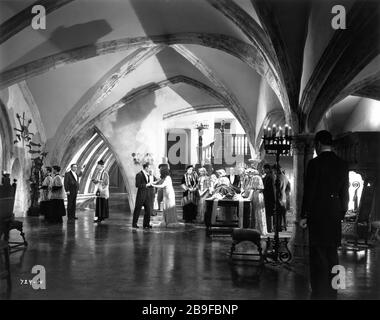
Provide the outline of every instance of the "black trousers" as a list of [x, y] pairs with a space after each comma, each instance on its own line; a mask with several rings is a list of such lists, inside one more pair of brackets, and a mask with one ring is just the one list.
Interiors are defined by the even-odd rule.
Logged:
[[62, 223], [62, 217], [66, 215], [66, 212], [63, 199], [51, 199], [50, 202], [49, 206], [50, 206], [49, 210], [46, 212], [45, 217], [45, 221], [49, 222], [50, 223]]
[[195, 220], [197, 213], [197, 205], [193, 204], [195, 203], [190, 203], [183, 206], [183, 218], [185, 221], [186, 222], [190, 222], [194, 220]]
[[332, 280], [335, 275], [332, 271], [333, 266], [339, 264], [338, 257], [337, 246], [322, 246], [310, 245], [309, 249], [310, 261], [309, 260], [310, 268], [310, 281], [312, 292], [311, 299], [337, 299], [337, 290], [332, 287]]
[[274, 205], [266, 203], [265, 204], [266, 220], [267, 226], [267, 230], [268, 232], [272, 232], [273, 229], [272, 218], [274, 210]]
[[150, 188], [148, 189], [149, 191], [149, 196], [151, 203], [151, 213], [149, 214], [153, 215], [153, 211], [155, 198], [155, 192], [154, 188]]
[[49, 212], [51, 209], [51, 202], [49, 201], [41, 201], [40, 204], [40, 209], [41, 215], [45, 216], [45, 218], [48, 214], [49, 216]]
[[273, 217], [273, 228], [276, 224], [280, 231], [286, 231], [287, 227], [286, 216], [286, 208], [282, 206], [278, 206], [278, 212], [274, 213], [276, 214], [276, 217]]
[[73, 218], [76, 216], [76, 206], [77, 192], [74, 192], [70, 191], [70, 193], [67, 198], [67, 213], [68, 219]]
[[145, 196], [147, 197], [136, 199], [135, 209], [134, 209], [132, 225], [137, 225], [138, 220], [141, 212], [142, 207], [144, 207], [144, 211], [143, 227], [148, 227], [150, 223], [150, 218], [152, 210], [152, 201], [149, 196]]

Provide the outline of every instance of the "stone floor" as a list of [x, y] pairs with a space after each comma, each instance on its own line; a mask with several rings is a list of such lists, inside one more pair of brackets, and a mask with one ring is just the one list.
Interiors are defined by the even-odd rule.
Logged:
[[[304, 265], [275, 266], [267, 265], [261, 270], [251, 262], [231, 262], [228, 257], [231, 238], [225, 237], [206, 239], [203, 226], [191, 225], [179, 230], [136, 230], [131, 228], [131, 216], [116, 206], [111, 211], [111, 218], [102, 225], [93, 225], [93, 212], [88, 210], [78, 212], [79, 220], [73, 223], [52, 226], [46, 225], [39, 217], [29, 217], [24, 219], [26, 233], [29, 244], [28, 249], [11, 254], [11, 262], [13, 289], [9, 299], [200, 299], [308, 299], [307, 270]], [[341, 264], [347, 268], [347, 286], [345, 290], [340, 290], [339, 299], [380, 299], [380, 247], [376, 247], [364, 253], [347, 253], [341, 255]], [[34, 290], [31, 286], [21, 284], [21, 280], [33, 279], [31, 270], [34, 265], [43, 265], [46, 270], [46, 290]], [[12, 231], [12, 238], [18, 238], [17, 232]], [[2, 299], [7, 298], [2, 290]]]

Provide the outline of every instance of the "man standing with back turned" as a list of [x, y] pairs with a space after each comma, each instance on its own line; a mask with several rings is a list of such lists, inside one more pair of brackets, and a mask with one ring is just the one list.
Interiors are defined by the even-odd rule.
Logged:
[[324, 130], [317, 133], [314, 140], [317, 157], [311, 160], [308, 164], [304, 186], [304, 194], [300, 225], [303, 228], [308, 227], [309, 231], [310, 271], [310, 281], [312, 292], [311, 299], [337, 299], [337, 290], [332, 287], [332, 279], [334, 275], [332, 272], [333, 265], [339, 265], [337, 249], [341, 242], [341, 223], [347, 210], [349, 197], [348, 190], [349, 185], [348, 168], [346, 162], [339, 158], [332, 150], [332, 135], [327, 131]]

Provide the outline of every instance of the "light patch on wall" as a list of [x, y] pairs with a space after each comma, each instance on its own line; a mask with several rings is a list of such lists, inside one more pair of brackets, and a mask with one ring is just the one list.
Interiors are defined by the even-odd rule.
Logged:
[[[357, 205], [359, 205], [363, 188], [363, 184], [364, 182], [361, 175], [353, 171], [349, 171], [349, 180], [350, 184], [349, 189], [349, 200], [348, 209], [350, 210], [354, 210], [355, 206], [355, 201], [357, 201]], [[356, 195], [355, 194], [355, 190], [357, 190]]]
[[380, 128], [380, 101], [375, 100], [371, 99], [368, 99], [365, 103], [367, 106], [368, 113], [367, 116], [369, 120], [370, 124], [371, 127], [377, 130], [379, 130]]

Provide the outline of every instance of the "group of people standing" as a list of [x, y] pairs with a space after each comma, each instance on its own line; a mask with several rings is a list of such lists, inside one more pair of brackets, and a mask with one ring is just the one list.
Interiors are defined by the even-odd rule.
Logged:
[[[198, 174], [195, 170], [193, 166], [188, 166], [182, 180], [183, 196], [183, 217], [186, 222], [203, 222], [206, 209], [205, 199], [217, 199], [228, 198], [237, 200], [243, 198], [252, 200], [252, 211], [250, 215], [250, 227], [258, 229], [263, 234], [273, 231], [273, 218], [276, 207], [280, 212], [279, 230], [286, 230], [286, 212], [290, 207], [290, 184], [283, 171], [279, 168], [266, 164], [264, 167], [264, 176], [261, 176], [256, 166], [245, 168], [237, 168], [231, 167], [226, 170], [222, 169], [211, 172], [203, 167], [198, 169]], [[276, 190], [278, 190], [280, 197], [276, 196]], [[279, 185], [279, 187], [276, 186], [276, 180]]]
[[[64, 215], [66, 217], [66, 210], [64, 202], [67, 196], [67, 221], [70, 222], [77, 220], [76, 211], [76, 205], [80, 178], [83, 174], [85, 168], [84, 164], [79, 172], [77, 164], [71, 164], [70, 170], [65, 173], [64, 178], [61, 174], [61, 167], [56, 165], [52, 167], [46, 166], [44, 169], [44, 178], [40, 190], [40, 210], [46, 221], [50, 223], [62, 223]], [[94, 223], [99, 223], [109, 217], [108, 199], [109, 197], [109, 177], [107, 172], [104, 167], [104, 163], [102, 159], [98, 163], [91, 180], [95, 187], [96, 205]]]
[[163, 215], [164, 219], [159, 226], [171, 227], [179, 225], [176, 209], [175, 194], [168, 165], [159, 165], [160, 175], [159, 179], [154, 176], [152, 166], [149, 162], [143, 165], [143, 169], [136, 175], [135, 184], [137, 191], [135, 206], [133, 214], [132, 227], [135, 228], [139, 228], [138, 221], [142, 207], [144, 207], [143, 229], [149, 229], [153, 227], [150, 223], [150, 218], [153, 213], [153, 207], [155, 199], [155, 189], [159, 189], [162, 190], [159, 202], [163, 204]]
[[[235, 197], [247, 198], [252, 201], [252, 211], [250, 217], [250, 227], [258, 229], [263, 234], [273, 231], [272, 222], [277, 200], [282, 218], [279, 227], [286, 231], [286, 211], [289, 207], [290, 183], [281, 169], [273, 166], [265, 165], [264, 169], [265, 173], [263, 178], [256, 168], [227, 168], [228, 176], [225, 169], [219, 169], [214, 172], [212, 168], [199, 167], [197, 171], [194, 166], [188, 165], [182, 177], [181, 186], [183, 192], [182, 199], [183, 219], [185, 223], [203, 223], [207, 208], [205, 199], [211, 199], [228, 197], [238, 199]], [[151, 164], [145, 163], [143, 169], [136, 176], [136, 182], [137, 192], [132, 224], [132, 228], [138, 228], [138, 220], [143, 206], [145, 211], [142, 228], [151, 229], [150, 219], [152, 215], [155, 198], [155, 190], [162, 190], [162, 194], [158, 198], [158, 204], [163, 203], [163, 226], [178, 226], [176, 207], [175, 194], [168, 165], [160, 165], [160, 178], [154, 177]], [[280, 181], [280, 189], [281, 197], [276, 196], [276, 182]]]

